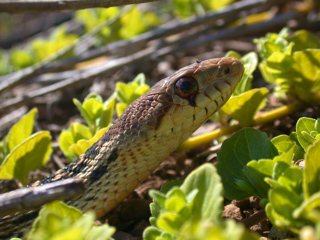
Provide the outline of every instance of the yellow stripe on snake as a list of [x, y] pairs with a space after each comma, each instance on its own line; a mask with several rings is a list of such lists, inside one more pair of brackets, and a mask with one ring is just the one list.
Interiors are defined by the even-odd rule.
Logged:
[[[85, 182], [86, 188], [85, 193], [67, 202], [67, 204], [74, 206], [85, 212], [91, 210], [95, 211], [97, 218], [101, 217], [112, 209], [122, 201], [155, 170], [157, 166], [228, 100], [242, 76], [244, 71], [243, 65], [239, 60], [231, 58], [217, 58], [198, 62], [180, 69], [172, 75], [158, 82], [144, 95], [134, 101], [97, 142], [93, 145], [73, 163], [64, 168], [59, 170], [51, 176], [35, 183], [35, 186], [67, 178], [74, 178], [81, 179]], [[38, 210], [24, 213], [19, 212], [12, 216], [7, 216], [0, 221], [0, 238], [5, 239], [15, 236], [21, 236], [26, 230], [30, 230], [31, 223], [37, 215]]]

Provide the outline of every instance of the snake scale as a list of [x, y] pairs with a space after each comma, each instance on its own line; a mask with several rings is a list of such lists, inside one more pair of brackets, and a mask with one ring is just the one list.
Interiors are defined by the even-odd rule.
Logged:
[[[170, 76], [158, 82], [145, 94], [133, 102], [105, 133], [102, 137], [74, 162], [50, 176], [37, 182], [33, 186], [44, 184], [67, 178], [74, 178], [81, 179], [85, 182], [86, 188], [85, 192], [66, 203], [75, 206], [84, 212], [94, 210], [98, 219], [111, 210], [125, 198], [153, 172], [157, 166], [228, 100], [242, 76], [244, 71], [242, 63], [238, 59], [224, 57], [200, 61], [180, 69]], [[5, 239], [15, 236], [22, 236], [30, 227], [32, 222], [37, 215], [39, 211], [30, 211], [24, 213], [20, 212], [13, 215], [4, 217], [0, 222], [0, 238]]]

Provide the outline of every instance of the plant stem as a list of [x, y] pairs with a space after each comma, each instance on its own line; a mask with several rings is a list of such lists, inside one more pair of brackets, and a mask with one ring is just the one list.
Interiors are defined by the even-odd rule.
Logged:
[[[218, 138], [232, 133], [244, 127], [239, 124], [234, 125], [219, 129], [203, 134], [197, 136], [191, 137], [181, 144], [176, 151], [184, 151], [196, 147], [200, 145], [214, 140]], [[261, 125], [275, 120], [283, 117], [301, 109], [304, 105], [300, 102], [296, 102], [291, 104], [280, 107], [264, 113], [259, 116], [255, 117], [251, 126]]]

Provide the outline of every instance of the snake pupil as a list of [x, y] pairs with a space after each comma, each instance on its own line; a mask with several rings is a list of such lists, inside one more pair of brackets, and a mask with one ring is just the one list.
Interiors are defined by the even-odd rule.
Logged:
[[197, 91], [198, 90], [198, 86], [196, 81], [193, 77], [189, 77], [181, 77], [176, 83], [176, 92], [180, 97], [185, 98], [189, 98], [193, 96]]

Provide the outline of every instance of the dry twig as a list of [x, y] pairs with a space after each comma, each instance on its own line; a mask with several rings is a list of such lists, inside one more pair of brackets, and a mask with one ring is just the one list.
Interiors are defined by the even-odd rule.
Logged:
[[0, 0], [0, 12], [15, 13], [38, 12], [60, 11], [65, 10], [75, 10], [89, 8], [97, 8], [95, 7], [106, 8], [116, 6], [126, 5], [131, 4], [135, 4], [149, 2], [158, 1], [160, 0]]
[[19, 189], [6, 193], [0, 195], [0, 218], [17, 212], [32, 210], [40, 208], [43, 205], [49, 202], [56, 200], [67, 200], [79, 194], [85, 190], [84, 183], [80, 180], [70, 179], [63, 180], [35, 187]]

